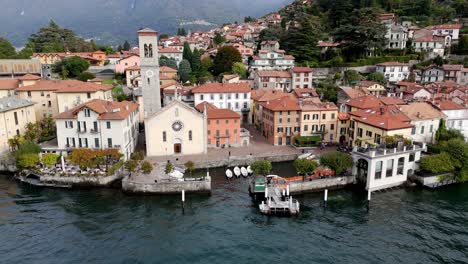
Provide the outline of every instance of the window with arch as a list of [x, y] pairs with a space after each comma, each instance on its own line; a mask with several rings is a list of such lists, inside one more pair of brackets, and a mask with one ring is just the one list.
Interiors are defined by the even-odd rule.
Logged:
[[148, 57], [151, 58], [153, 57], [153, 48], [152, 44], [149, 44], [148, 49]]
[[404, 165], [405, 158], [403, 157], [399, 158], [398, 161], [397, 174], [402, 175], [403, 175]]
[[192, 130], [189, 130], [188, 134], [189, 138], [189, 141], [192, 141]]
[[146, 44], [144, 44], [144, 56], [145, 58], [148, 57], [148, 53], [149, 55], [148, 50], [148, 45]]

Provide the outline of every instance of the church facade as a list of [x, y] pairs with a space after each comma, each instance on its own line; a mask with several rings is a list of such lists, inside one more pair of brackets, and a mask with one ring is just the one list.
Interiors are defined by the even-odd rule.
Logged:
[[207, 152], [207, 120], [206, 111], [202, 113], [182, 102], [176, 93], [175, 100], [170, 103], [163, 108], [161, 106], [158, 54], [158, 47], [157, 32], [151, 29], [146, 28], [138, 31], [141, 65], [141, 85], [142, 97], [144, 117], [145, 129], [146, 148], [147, 156], [166, 156], [179, 155], [202, 154]]

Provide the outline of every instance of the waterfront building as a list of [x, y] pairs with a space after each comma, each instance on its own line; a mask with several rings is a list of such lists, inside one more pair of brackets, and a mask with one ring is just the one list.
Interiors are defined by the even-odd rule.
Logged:
[[263, 131], [263, 116], [262, 109], [263, 111], [262, 103], [267, 101], [274, 100], [279, 98], [291, 96], [292, 94], [277, 90], [253, 90], [251, 93], [251, 118], [252, 122], [258, 130]]
[[205, 102], [212, 104], [221, 109], [229, 109], [239, 113], [242, 117], [242, 122], [245, 123], [249, 122], [250, 102], [250, 95], [251, 89], [249, 83], [207, 83], [192, 89], [192, 93], [194, 94], [194, 98], [195, 105]]
[[375, 108], [363, 109], [349, 112], [350, 120], [350, 125], [348, 130], [349, 140], [348, 144], [351, 146], [365, 146], [370, 145], [375, 146], [385, 142], [385, 138], [388, 136], [392, 136], [399, 135], [405, 138], [411, 138], [411, 132], [414, 125], [411, 124], [411, 120], [395, 105], [391, 105], [387, 106], [380, 106]]
[[415, 171], [419, 169], [419, 162], [421, 158], [421, 152], [426, 150], [426, 146], [425, 143], [409, 145], [400, 144], [387, 148], [366, 148], [368, 149], [354, 147], [352, 152], [353, 162], [353, 175], [356, 176], [358, 183], [364, 183], [366, 190], [373, 191], [394, 187], [404, 184], [407, 180], [408, 176], [412, 176]]
[[262, 107], [262, 123], [263, 125], [262, 134], [271, 144], [280, 146], [283, 145], [292, 145], [296, 136], [300, 136], [301, 129], [300, 124], [300, 118], [301, 118], [299, 102], [295, 97], [283, 97], [278, 99], [268, 101], [261, 103]]
[[306, 89], [311, 88], [313, 87], [312, 83], [313, 77], [313, 72], [312, 68], [306, 67], [294, 67], [291, 69], [292, 79], [292, 89]]
[[241, 128], [241, 116], [237, 113], [228, 109], [220, 109], [210, 103], [204, 102], [196, 106], [197, 110], [202, 113], [206, 110], [207, 120], [207, 147], [221, 148], [247, 146], [249, 143], [249, 133]]
[[260, 89], [279, 90], [287, 92], [291, 91], [292, 76], [289, 71], [272, 71], [267, 70], [263, 71], [257, 71], [253, 73], [254, 77], [253, 76], [254, 82], [254, 89]]
[[409, 67], [409, 65], [405, 63], [395, 62], [384, 62], [386, 63], [381, 63], [376, 65], [376, 72], [380, 72], [380, 73], [384, 74], [385, 78], [388, 82], [395, 82], [402, 81], [408, 77], [410, 72]]
[[442, 112], [429, 103], [425, 102], [413, 102], [406, 105], [399, 106], [400, 110], [407, 116], [411, 119], [411, 124], [414, 125], [411, 132], [411, 140], [418, 142], [431, 143], [435, 143], [435, 134], [439, 127], [440, 121], [441, 119], [446, 118], [446, 115]]
[[321, 140], [325, 142], [337, 142], [337, 129], [338, 107], [334, 103], [328, 102], [321, 102], [306, 100], [308, 99], [303, 100], [299, 99], [299, 105], [301, 109], [301, 115], [300, 126], [301, 124], [300, 135], [303, 136], [320, 136]]
[[12, 138], [17, 135], [23, 135], [25, 130], [25, 126], [29, 123], [36, 123], [36, 118], [34, 110], [34, 103], [28, 100], [16, 98], [12, 96], [10, 97], [6, 97], [0, 98], [0, 154], [7, 152], [9, 149], [8, 140]]
[[446, 118], [446, 127], [449, 129], [455, 129], [460, 131], [464, 136], [466, 141], [468, 138], [468, 107], [463, 105], [458, 104], [451, 100], [441, 99], [443, 100], [438, 100], [433, 102], [434, 106], [444, 113], [447, 117]]
[[110, 149], [117, 149], [123, 154], [125, 159], [129, 159], [137, 144], [138, 136], [138, 104], [126, 101], [120, 102], [116, 102], [98, 99], [93, 99], [55, 116], [57, 131], [57, 137], [58, 149], [62, 149], [71, 150], [75, 148]]

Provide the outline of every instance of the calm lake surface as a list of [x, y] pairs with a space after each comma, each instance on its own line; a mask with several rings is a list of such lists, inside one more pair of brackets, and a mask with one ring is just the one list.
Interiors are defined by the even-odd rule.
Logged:
[[[297, 217], [288, 218], [269, 217], [261, 215], [248, 196], [248, 182], [242, 178], [227, 183], [221, 171], [210, 171], [214, 178], [212, 196], [188, 195], [185, 212], [183, 216], [179, 196], [144, 196], [128, 195], [116, 190], [101, 189], [95, 190], [73, 190], [37, 189], [17, 184], [8, 176], [0, 175], [0, 263], [261, 263], [464, 263], [468, 263], [468, 184], [444, 188], [435, 191], [420, 189], [405, 189], [373, 194], [370, 212], [365, 209], [366, 194], [348, 190], [330, 191], [328, 208], [324, 210], [322, 204], [322, 194], [297, 196], [301, 203], [301, 214]], [[274, 166], [277, 173], [291, 171], [287, 164]]]

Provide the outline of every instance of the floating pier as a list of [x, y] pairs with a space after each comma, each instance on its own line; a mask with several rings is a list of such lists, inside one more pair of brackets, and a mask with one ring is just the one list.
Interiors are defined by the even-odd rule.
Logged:
[[265, 199], [259, 204], [259, 208], [261, 213], [269, 215], [280, 214], [290, 215], [294, 215], [298, 214], [300, 210], [300, 206], [298, 201], [290, 196], [289, 184], [282, 178], [274, 175], [270, 175], [263, 178], [257, 177], [252, 183], [251, 194], [259, 198], [260, 193]]

